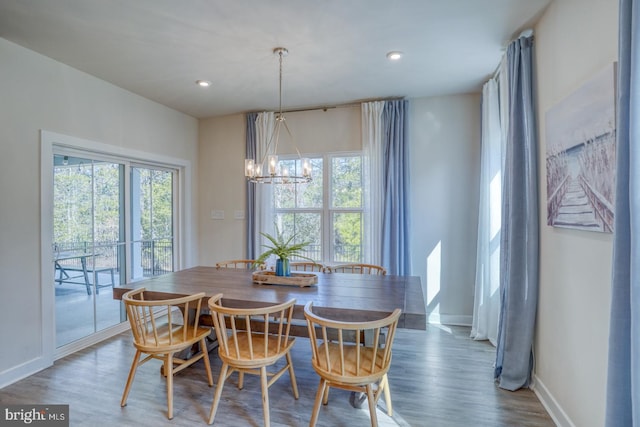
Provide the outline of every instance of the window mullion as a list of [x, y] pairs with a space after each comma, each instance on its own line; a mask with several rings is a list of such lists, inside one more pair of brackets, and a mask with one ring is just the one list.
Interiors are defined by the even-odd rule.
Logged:
[[323, 159], [323, 202], [322, 227], [323, 262], [326, 263], [333, 259], [333, 246], [331, 240], [331, 234], [330, 201], [332, 189], [330, 185], [331, 181], [330, 173], [331, 169], [330, 165], [331, 161], [330, 156], [324, 154]]

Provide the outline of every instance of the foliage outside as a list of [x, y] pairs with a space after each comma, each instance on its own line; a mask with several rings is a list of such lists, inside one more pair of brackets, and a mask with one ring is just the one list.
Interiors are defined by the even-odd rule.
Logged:
[[[362, 262], [363, 228], [363, 168], [361, 155], [345, 155], [324, 158], [320, 157], [311, 158], [313, 179], [312, 183], [293, 185], [282, 185], [274, 188], [274, 204], [276, 212], [275, 219], [280, 229], [295, 234], [294, 241], [310, 240], [303, 255], [295, 254], [301, 258], [312, 259], [316, 262]], [[293, 171], [300, 167], [299, 160], [280, 160], [281, 166]], [[323, 240], [323, 224], [327, 225], [330, 229]], [[328, 176], [327, 187], [323, 186], [325, 172]], [[326, 199], [329, 206], [324, 206], [324, 191], [328, 193]], [[326, 251], [324, 245], [330, 246], [330, 251]]]
[[[54, 248], [60, 252], [79, 252], [100, 255], [91, 261], [102, 266], [108, 265], [119, 269], [124, 248], [123, 197], [124, 168], [122, 164], [69, 156], [65, 156], [63, 164], [63, 156], [55, 155], [54, 177], [53, 238]], [[132, 226], [137, 232], [132, 238], [131, 250], [140, 254], [139, 259], [145, 276], [173, 270], [173, 177], [171, 172], [140, 167], [131, 167], [136, 179], [132, 179], [132, 193], [137, 196], [131, 202], [137, 214], [131, 216]]]

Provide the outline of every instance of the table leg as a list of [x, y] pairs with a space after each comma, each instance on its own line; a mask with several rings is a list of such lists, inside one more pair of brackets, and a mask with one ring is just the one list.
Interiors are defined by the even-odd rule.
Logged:
[[86, 258], [84, 255], [81, 259], [82, 269], [87, 291], [87, 294], [90, 295], [92, 294], [91, 289], [91, 284], [89, 279], [88, 270], [87, 272]]
[[[58, 281], [58, 284], [62, 284], [62, 282], [70, 277], [63, 267], [58, 261], [54, 261], [54, 278], [57, 283]], [[55, 279], [55, 270], [59, 271], [59, 275], [58, 279]]]

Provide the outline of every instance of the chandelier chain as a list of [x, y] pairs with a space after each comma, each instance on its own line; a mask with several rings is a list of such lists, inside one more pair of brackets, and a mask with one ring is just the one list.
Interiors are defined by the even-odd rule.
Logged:
[[283, 65], [283, 52], [281, 49], [279, 52], [279, 117], [282, 117], [282, 95]]

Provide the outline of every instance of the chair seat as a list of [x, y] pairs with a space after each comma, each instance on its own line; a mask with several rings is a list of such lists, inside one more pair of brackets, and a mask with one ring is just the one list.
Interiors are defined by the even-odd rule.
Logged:
[[295, 337], [288, 338], [285, 345], [278, 346], [278, 340], [272, 336], [268, 338], [267, 351], [265, 356], [265, 340], [263, 334], [252, 334], [252, 341], [253, 353], [249, 345], [249, 340], [246, 332], [239, 332], [237, 335], [237, 346], [239, 354], [236, 351], [236, 337], [229, 337], [227, 346], [229, 354], [228, 355], [223, 347], [219, 347], [219, 357], [224, 361], [242, 367], [248, 367], [268, 365], [276, 361], [283, 356], [284, 353], [288, 352], [295, 342]]
[[160, 354], [164, 354], [174, 352], [190, 346], [200, 341], [211, 333], [211, 329], [207, 327], [199, 327], [194, 331], [193, 325], [188, 325], [186, 333], [187, 339], [184, 339], [184, 326], [173, 326], [171, 333], [167, 324], [157, 328], [157, 336], [152, 331], [144, 335], [144, 342], [134, 342], [134, 346], [141, 351], [149, 353]]
[[[376, 360], [372, 367], [372, 361], [374, 349], [368, 347], [342, 346], [336, 343], [329, 343], [318, 346], [318, 360], [312, 360], [313, 369], [320, 375], [329, 380], [352, 385], [363, 385], [371, 383], [379, 378], [388, 371], [390, 365], [384, 361], [384, 352], [376, 351]], [[328, 351], [331, 369], [327, 368], [326, 346], [328, 346]], [[344, 372], [341, 360], [344, 356]], [[358, 351], [359, 353], [359, 367], [358, 364]]]

